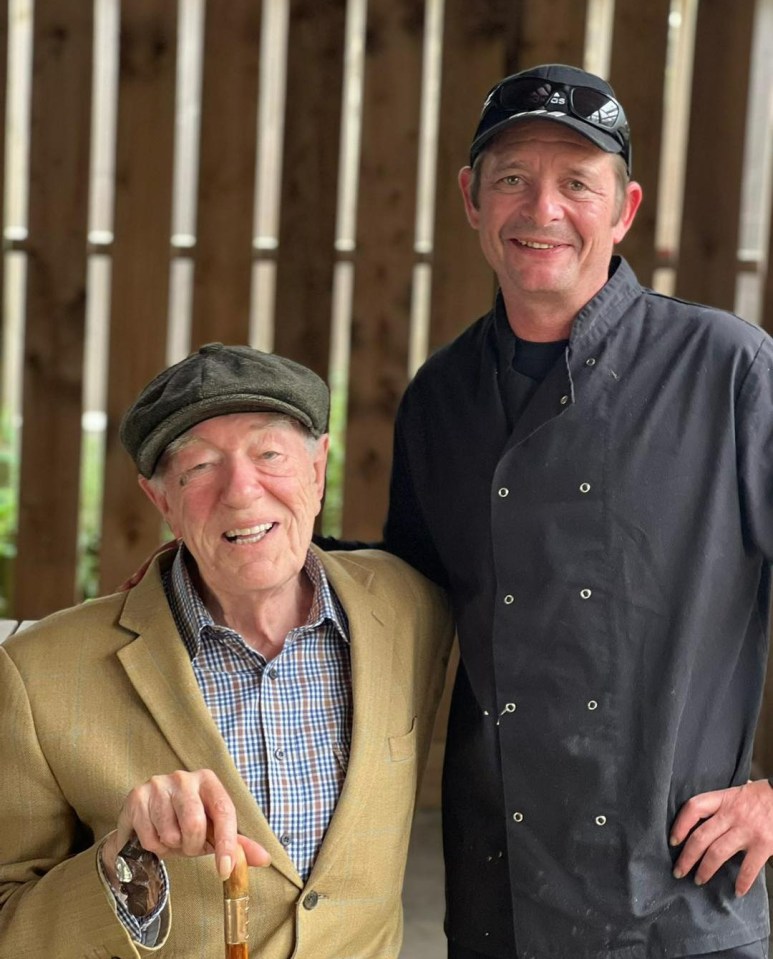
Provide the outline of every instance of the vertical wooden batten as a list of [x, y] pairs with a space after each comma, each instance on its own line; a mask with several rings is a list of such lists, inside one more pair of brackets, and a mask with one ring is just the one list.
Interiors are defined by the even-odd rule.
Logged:
[[653, 0], [643, 5], [637, 0], [616, 0], [610, 78], [618, 98], [623, 105], [631, 127], [632, 149], [632, 175], [644, 188], [644, 200], [633, 227], [620, 247], [644, 285], [651, 285], [656, 263], [655, 236], [662, 136], [670, 0]]
[[133, 0], [121, 7], [121, 25], [117, 137], [115, 227], [112, 275], [111, 322], [108, 375], [107, 424], [101, 577], [102, 591], [110, 591], [134, 570], [158, 543], [160, 522], [156, 511], [137, 488], [136, 470], [119, 442], [118, 429], [122, 416], [143, 385], [165, 366], [169, 280], [172, 178], [175, 111], [176, 5], [146, 0]]
[[509, 38], [509, 47], [507, 57], [508, 73], [516, 72], [534, 65], [546, 63], [562, 63], [582, 67], [584, 52], [588, 0], [554, 0], [550, 3], [545, 3], [541, 0], [522, 0], [516, 6], [516, 20]]
[[258, 75], [260, 60], [261, 4], [255, 0], [230, 0], [226, 3], [208, 3], [206, 7], [201, 114], [201, 145], [198, 187], [198, 210], [195, 252], [191, 344], [194, 348], [208, 342], [244, 343], [248, 342], [252, 254], [252, 235], [256, 157]]
[[290, 7], [285, 132], [276, 298], [275, 350], [305, 364], [324, 377], [328, 376], [333, 277], [335, 258], [336, 192], [338, 177], [346, 5], [345, 0], [292, 0]]
[[685, 193], [676, 287], [677, 296], [732, 310], [735, 299], [737, 253], [747, 105], [755, 0], [736, 0], [730, 17], [725, 0], [700, 0], [697, 17]]
[[[508, 3], [502, 0], [473, 4], [460, 0], [446, 0], [437, 173], [437, 193], [429, 347], [431, 351], [449, 341], [491, 306], [495, 289], [494, 277], [481, 252], [477, 234], [468, 224], [457, 180], [458, 172], [468, 161], [470, 145], [486, 93], [504, 75], [508, 30]], [[454, 64], [464, 59], [465, 70], [454, 69]]]
[[73, 603], [75, 594], [86, 288], [86, 260], [92, 48], [93, 38], [92, 4], [53, 0], [35, 7], [31, 117], [27, 305], [24, 349], [22, 461], [21, 465], [16, 570], [15, 608], [33, 619]]
[[424, 4], [418, 0], [374, 0], [369, 4], [363, 108], [363, 129], [350, 369], [343, 526], [345, 537], [379, 539], [387, 504], [394, 413], [407, 381], [407, 365], [414, 253], [413, 246]]

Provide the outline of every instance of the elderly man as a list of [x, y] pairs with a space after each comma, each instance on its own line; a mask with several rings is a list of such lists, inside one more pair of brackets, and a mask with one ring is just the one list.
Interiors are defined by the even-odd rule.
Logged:
[[773, 344], [764, 332], [727, 313], [661, 296], [641, 287], [629, 266], [612, 252], [633, 223], [643, 192], [631, 178], [630, 134], [623, 109], [606, 82], [575, 67], [545, 65], [505, 78], [487, 96], [460, 183], [467, 215], [501, 287], [492, 310], [428, 360], [407, 390], [398, 415], [386, 546], [450, 590], [458, 624], [462, 660], [452, 701], [444, 777], [444, 826], [449, 954], [453, 959], [653, 959], [666, 956], [759, 957], [767, 955], [768, 908], [761, 868], [773, 851], [773, 790], [767, 781], [747, 783], [765, 673], [773, 532]]
[[251, 870], [250, 946], [261, 959], [396, 958], [401, 940], [401, 886], [418, 778], [426, 754], [451, 634], [450, 615], [442, 593], [395, 557], [374, 551], [323, 556], [309, 545], [323, 493], [327, 448], [328, 391], [312, 371], [274, 355], [212, 343], [162, 373], [145, 388], [124, 419], [120, 434], [140, 473], [140, 484], [182, 545], [158, 557], [135, 588], [50, 617], [0, 647], [0, 770], [0, 955], [12, 959], [161, 956], [214, 957], [223, 954], [222, 879], [230, 873], [239, 842], [250, 864], [267, 868]]

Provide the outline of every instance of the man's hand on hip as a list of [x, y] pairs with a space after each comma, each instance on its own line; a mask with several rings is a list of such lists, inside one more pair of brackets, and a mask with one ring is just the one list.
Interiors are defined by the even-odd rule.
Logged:
[[683, 805], [674, 822], [670, 837], [671, 846], [685, 844], [674, 866], [674, 876], [679, 879], [685, 876], [698, 864], [693, 881], [700, 885], [706, 883], [724, 863], [739, 852], [746, 852], [735, 883], [736, 894], [740, 896], [746, 894], [773, 851], [773, 787], [766, 779], [739, 786], [700, 794], [693, 797]]

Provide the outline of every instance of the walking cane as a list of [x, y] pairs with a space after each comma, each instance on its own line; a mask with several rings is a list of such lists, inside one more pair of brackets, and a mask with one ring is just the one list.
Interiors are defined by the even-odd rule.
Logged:
[[[248, 950], [248, 928], [249, 894], [248, 869], [243, 848], [237, 843], [235, 863], [231, 874], [223, 883], [224, 926], [225, 944], [225, 959], [249, 959]], [[207, 839], [214, 848], [214, 838], [210, 824], [207, 831]]]
[[226, 943], [225, 959], [248, 959], [248, 923], [249, 901], [248, 871], [244, 851], [241, 846], [237, 844], [236, 860], [232, 873], [223, 884], [225, 945]]

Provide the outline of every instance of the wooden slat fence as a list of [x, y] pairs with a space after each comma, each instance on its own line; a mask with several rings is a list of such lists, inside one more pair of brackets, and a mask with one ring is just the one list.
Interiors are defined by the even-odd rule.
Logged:
[[[4, 588], [5, 616], [38, 617], [79, 600], [77, 582], [82, 413], [95, 402], [84, 394], [84, 369], [103, 362], [108, 386], [96, 403], [105, 420], [99, 588], [109, 591], [136, 567], [163, 534], [156, 516], [137, 490], [135, 474], [117, 439], [119, 419], [139, 388], [165, 364], [213, 338], [275, 349], [313, 367], [334, 384], [338, 416], [334, 441], [343, 450], [341, 533], [358, 538], [378, 537], [386, 506], [393, 415], [415, 363], [488, 309], [495, 285], [464, 217], [456, 183], [485, 92], [500, 76], [539, 61], [583, 62], [594, 50], [610, 50], [608, 74], [631, 116], [635, 175], [645, 187], [645, 207], [623, 249], [645, 283], [669, 284], [682, 295], [733, 309], [742, 244], [742, 180], [752, 166], [768, 184], [770, 149], [749, 158], [746, 124], [767, 124], [764, 139], [770, 145], [773, 0], [736, 0], [729, 19], [726, 0], [554, 0], [192, 0], [82, 0], [0, 0], [0, 140], [17, 141], [5, 120], [6, 42], [25, 15], [33, 18], [28, 217], [23, 225], [5, 220], [7, 254], [0, 284], [9, 282], [9, 255], [26, 257], [21, 406], [4, 410], [8, 423], [21, 425], [16, 562]], [[95, 21], [110, 13], [118, 22], [113, 194], [107, 228], [89, 236], [89, 203], [95, 202], [90, 159]], [[751, 266], [760, 286], [758, 321], [773, 330], [773, 282], [770, 269], [770, 191], [764, 189], [752, 217], [761, 222]], [[183, 118], [198, 128], [187, 231], [177, 231]], [[673, 77], [690, 78], [689, 128], [662, 163], [663, 132], [679, 104]], [[200, 94], [180, 86], [182, 55], [191, 53], [183, 16], [200, 26]], [[674, 246], [658, 248], [658, 200], [674, 192], [665, 214], [676, 223]], [[87, 267], [97, 257], [109, 265], [109, 296], [101, 303]], [[104, 357], [94, 357], [86, 327], [87, 305], [109, 344]], [[434, 173], [430, 215], [417, 218], [417, 196], [429, 203], [420, 170]], [[606, 10], [613, 35], [595, 39], [586, 30]], [[4, 357], [17, 355], [9, 306], [4, 320]], [[436, 70], [429, 59], [433, 42], [443, 45]]]

